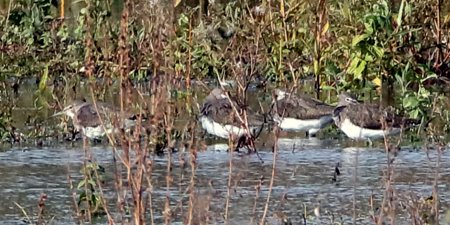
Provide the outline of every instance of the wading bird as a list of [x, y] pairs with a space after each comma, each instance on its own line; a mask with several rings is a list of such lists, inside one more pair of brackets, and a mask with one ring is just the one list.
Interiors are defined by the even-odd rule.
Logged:
[[[80, 132], [87, 137], [91, 139], [98, 139], [102, 137], [107, 134], [116, 133], [121, 129], [128, 129], [135, 125], [135, 121], [137, 118], [135, 114], [125, 113], [125, 117], [122, 124], [115, 126], [116, 122], [120, 122], [120, 111], [104, 103], [97, 102], [97, 111], [93, 104], [87, 102], [79, 101], [74, 101], [74, 102], [65, 107], [62, 111], [55, 114], [52, 116], [66, 115], [72, 119], [72, 122], [76, 130]], [[102, 127], [102, 120], [104, 125]]]
[[354, 98], [345, 93], [341, 93], [339, 97], [341, 102], [346, 104], [341, 104], [333, 111], [333, 118], [336, 124], [340, 129], [343, 132], [350, 138], [356, 140], [367, 140], [371, 143], [372, 140], [381, 139], [387, 136], [399, 134], [403, 130], [415, 125], [420, 124], [421, 120], [404, 117], [396, 113], [393, 107], [381, 108], [376, 104], [360, 103]]
[[[265, 117], [262, 115], [257, 115], [247, 110], [247, 107], [238, 103], [235, 99], [229, 98], [227, 94], [220, 88], [214, 88], [205, 99], [201, 108], [199, 120], [203, 129], [208, 133], [212, 135], [226, 139], [231, 139], [237, 141], [237, 149], [243, 146], [254, 148], [254, 141], [259, 135], [263, 128]], [[243, 111], [248, 111], [247, 114]]]
[[[274, 92], [274, 98], [272, 102], [271, 116], [274, 122], [277, 123], [280, 128], [285, 131], [293, 131], [297, 132], [302, 131], [306, 131], [308, 136], [315, 136], [318, 131], [333, 123], [333, 113], [335, 106], [330, 105], [305, 95], [297, 95], [293, 93], [289, 93], [280, 89], [276, 89]], [[342, 101], [347, 101], [348, 99], [343, 98]], [[347, 103], [338, 103], [342, 105]]]

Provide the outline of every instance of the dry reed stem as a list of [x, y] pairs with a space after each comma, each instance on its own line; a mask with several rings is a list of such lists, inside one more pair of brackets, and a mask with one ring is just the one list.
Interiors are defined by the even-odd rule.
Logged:
[[190, 152], [190, 159], [191, 173], [189, 185], [188, 190], [189, 188], [189, 204], [188, 221], [188, 225], [191, 225], [193, 220], [194, 203], [195, 195], [195, 185], [196, 165], [196, 154], [195, 150], [191, 151]]
[[278, 151], [279, 128], [278, 126], [277, 126], [274, 127], [275, 140], [273, 150], [272, 166], [272, 170], [269, 184], [269, 188], [267, 196], [266, 201], [264, 208], [263, 214], [260, 221], [260, 225], [264, 225], [265, 223], [265, 219], [267, 215], [273, 186], [275, 177], [276, 166], [276, 162]]
[[352, 216], [353, 220], [353, 224], [356, 225], [357, 218], [356, 207], [356, 188], [358, 179], [358, 175], [359, 157], [359, 150], [358, 148], [355, 155], [354, 166], [353, 184], [353, 200], [352, 198], [353, 210]]
[[257, 203], [260, 196], [261, 190], [262, 185], [263, 185], [264, 178], [265, 177], [261, 176], [259, 182], [255, 187], [256, 194], [255, 195], [254, 203], [252, 211], [252, 217], [250, 223], [250, 224], [254, 224], [255, 216], [256, 218], [256, 213]]
[[[382, 203], [380, 208], [380, 212], [378, 218], [379, 219], [375, 222], [378, 224], [383, 224], [384, 213], [386, 205], [387, 203], [387, 208], [391, 214], [390, 216], [391, 222], [392, 223], [396, 222], [395, 221], [395, 212], [390, 210], [393, 210], [392, 205], [392, 201], [396, 201], [393, 195], [394, 191], [393, 187], [392, 186], [392, 181], [394, 174], [394, 169], [392, 165], [393, 160], [391, 160], [390, 154], [390, 150], [388, 141], [388, 137], [384, 133], [384, 147], [387, 159], [387, 170], [385, 176], [386, 176], [385, 185], [385, 191], [384, 191]], [[382, 128], [388, 128], [385, 118], [380, 118], [380, 119], [382, 123]]]
[[438, 154], [437, 157], [437, 159], [435, 167], [435, 174], [433, 183], [432, 187], [433, 187], [432, 195], [434, 203], [433, 206], [434, 216], [435, 216], [434, 220], [438, 223], [439, 223], [439, 206], [440, 200], [439, 196], [438, 183], [440, 172], [440, 166], [442, 150], [446, 147], [441, 146], [437, 146], [437, 148], [436, 150]]
[[76, 197], [77, 199], [77, 194], [75, 189], [73, 183], [71, 176], [69, 174], [70, 169], [68, 167], [67, 169], [67, 180], [69, 184], [69, 188], [72, 192], [72, 196], [73, 208], [75, 209], [76, 215], [77, 218], [79, 223], [83, 222], [82, 221], [81, 215], [77, 202]]
[[[83, 137], [83, 146], [84, 152], [85, 158], [84, 156], [83, 164], [84, 168], [87, 168], [88, 162], [87, 162], [89, 157], [90, 160], [92, 157], [89, 150], [87, 137], [84, 134]], [[84, 190], [86, 194], [87, 197], [88, 195], [88, 183], [89, 185], [88, 179], [90, 179], [90, 175], [86, 174], [83, 174], [84, 180]], [[88, 220], [91, 224], [92, 222], [92, 217], [90, 209], [90, 207], [89, 206], [87, 210], [88, 214]], [[88, 198], [88, 202], [89, 204], [89, 200]]]
[[195, 128], [197, 124], [196, 121], [195, 121], [190, 124], [192, 133], [191, 134], [191, 138], [187, 145], [187, 148], [189, 152], [190, 156], [191, 175], [190, 180], [189, 188], [188, 188], [190, 193], [189, 196], [189, 205], [188, 224], [192, 224], [193, 216], [194, 205], [195, 191], [195, 177], [196, 173], [197, 157], [197, 150], [195, 146], [195, 138], [196, 134], [195, 132]]
[[224, 218], [225, 224], [228, 224], [228, 218], [231, 193], [231, 182], [232, 178], [233, 158], [233, 142], [235, 141], [230, 138], [228, 142], [228, 146], [231, 146], [229, 153], [229, 166], [228, 173], [227, 190], [227, 194], [225, 207]]
[[[170, 189], [173, 179], [171, 175], [172, 159], [172, 155], [171, 151], [168, 151], [168, 156], [167, 154], [168, 162], [167, 160], [167, 164], [166, 186], [166, 200], [164, 210], [164, 216], [165, 224], [170, 224], [171, 218], [170, 200]], [[166, 110], [170, 112], [170, 106], [167, 106]], [[167, 119], [166, 117], [166, 121], [167, 123]], [[168, 139], [169, 140], [170, 140], [169, 136]]]

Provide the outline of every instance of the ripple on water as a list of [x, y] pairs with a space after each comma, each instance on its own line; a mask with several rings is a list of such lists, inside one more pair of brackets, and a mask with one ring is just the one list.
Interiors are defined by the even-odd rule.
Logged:
[[[269, 219], [277, 220], [273, 215], [276, 211], [281, 211], [297, 222], [301, 221], [300, 214], [306, 205], [309, 216], [313, 214], [312, 209], [320, 203], [322, 210], [322, 221], [327, 223], [331, 213], [337, 218], [341, 216], [344, 223], [352, 222], [353, 208], [356, 209], [358, 223], [370, 223], [368, 199], [373, 193], [378, 204], [383, 196], [384, 186], [384, 175], [387, 170], [387, 156], [382, 149], [349, 147], [343, 149], [337, 140], [322, 141], [318, 139], [279, 139], [275, 170], [275, 178], [271, 196]], [[47, 203], [50, 213], [55, 214], [60, 224], [70, 223], [71, 219], [66, 217], [73, 212], [67, 176], [70, 175], [74, 181], [81, 177], [79, 171], [85, 159], [85, 151], [77, 147], [70, 148], [61, 146], [54, 148], [30, 149], [23, 150], [18, 148], [0, 152], [0, 171], [2, 178], [0, 182], [0, 201], [5, 203], [0, 209], [0, 214], [7, 216], [0, 221], [15, 224], [23, 216], [13, 202], [17, 202], [29, 209], [35, 209], [39, 196], [43, 192], [49, 196]], [[273, 154], [269, 148], [263, 148], [259, 150], [260, 160], [255, 154], [235, 153], [230, 154], [227, 150], [228, 146], [219, 144], [208, 146], [206, 151], [198, 151], [195, 175], [195, 188], [199, 206], [209, 201], [210, 210], [213, 220], [220, 223], [228, 193], [228, 183], [231, 187], [229, 215], [232, 224], [248, 224], [253, 216], [257, 219], [261, 216], [269, 189], [268, 186], [272, 172]], [[189, 197], [187, 191], [191, 181], [191, 168], [189, 162], [189, 154], [183, 153], [171, 154], [172, 168], [168, 174], [167, 167], [168, 155], [150, 157], [153, 163], [152, 186], [156, 221], [163, 221], [162, 211], [168, 192], [171, 207], [178, 209], [182, 200], [186, 208]], [[399, 152], [394, 162], [394, 186], [398, 194], [407, 197], [412, 194], [422, 197], [431, 195], [437, 156], [436, 151], [430, 151], [428, 156], [422, 151], [405, 149]], [[450, 183], [450, 151], [444, 151], [441, 157], [439, 185], [442, 207], [449, 207], [450, 191], [447, 184]], [[94, 159], [107, 168], [111, 178], [113, 160], [110, 148], [100, 146], [90, 147], [90, 153]], [[337, 164], [341, 173], [336, 182], [331, 179]], [[112, 190], [106, 192], [113, 205], [115, 196]], [[173, 177], [173, 181], [167, 188], [166, 175]], [[256, 188], [261, 181], [263, 182], [258, 199]], [[182, 215], [176, 214], [174, 222], [183, 221]], [[181, 167], [180, 158], [184, 158], [185, 166]], [[230, 176], [230, 158], [233, 165]], [[253, 213], [254, 204], [257, 210]]]

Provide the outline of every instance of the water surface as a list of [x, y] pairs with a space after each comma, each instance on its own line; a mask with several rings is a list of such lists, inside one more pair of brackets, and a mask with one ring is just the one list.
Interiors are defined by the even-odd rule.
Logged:
[[[280, 223], [279, 215], [284, 215], [297, 223], [302, 220], [300, 216], [306, 208], [310, 222], [321, 220], [327, 225], [333, 215], [337, 221], [341, 221], [347, 224], [352, 222], [354, 213], [358, 224], [366, 224], [371, 222], [370, 214], [371, 209], [368, 203], [370, 196], [374, 195], [376, 205], [380, 204], [384, 191], [387, 156], [382, 149], [373, 148], [339, 147], [346, 144], [336, 141], [283, 138], [278, 142], [279, 150], [276, 158], [275, 177], [269, 208], [268, 221], [276, 224]], [[0, 172], [3, 176], [0, 181], [1, 223], [14, 224], [22, 224], [24, 216], [14, 202], [25, 208], [30, 215], [36, 215], [39, 196], [44, 192], [48, 197], [46, 204], [46, 214], [54, 216], [53, 224], [73, 224], [75, 220], [71, 192], [69, 188], [68, 175], [74, 182], [83, 178], [80, 171], [85, 158], [85, 151], [79, 146], [62, 145], [58, 147], [38, 148], [13, 148], [0, 152]], [[231, 176], [231, 186], [229, 217], [231, 224], [249, 224], [253, 218], [258, 220], [262, 214], [268, 191], [268, 184], [272, 171], [272, 160], [274, 155], [270, 149], [260, 149], [261, 160], [253, 154], [235, 153], [229, 155], [224, 144], [208, 145], [208, 150], [198, 153], [195, 181], [196, 196], [210, 206], [209, 213], [211, 223], [222, 223], [229, 176]], [[399, 198], [410, 198], [414, 196], [425, 198], [431, 195], [436, 170], [434, 162], [437, 158], [436, 151], [430, 151], [428, 155], [423, 151], [405, 148], [400, 151], [393, 164], [394, 169], [393, 188]], [[181, 167], [180, 159], [185, 158], [188, 163], [188, 155], [181, 152], [171, 155], [173, 184], [169, 188], [170, 204], [174, 211], [172, 222], [182, 222], [187, 211], [188, 197], [186, 191], [191, 179], [191, 169], [189, 165]], [[152, 194], [155, 219], [157, 223], [163, 222], [162, 212], [167, 192], [166, 182], [168, 154], [161, 156], [152, 156], [153, 166], [152, 180], [153, 190]], [[448, 210], [450, 193], [448, 185], [450, 181], [450, 152], [445, 150], [441, 156], [441, 165], [438, 184], [441, 204], [441, 214]], [[95, 160], [106, 168], [106, 178], [113, 179], [113, 160], [110, 146], [96, 145], [89, 150]], [[112, 181], [107, 181], [105, 185], [106, 195], [114, 212], [114, 193]], [[398, 215], [397, 224], [409, 224], [408, 216], [403, 209]], [[256, 209], [253, 213], [256, 193], [255, 188], [263, 176], [263, 182], [260, 195], [256, 200]], [[338, 162], [341, 174], [336, 181], [332, 180], [335, 167]], [[321, 209], [320, 219], [314, 216], [313, 209], [320, 205]], [[231, 175], [229, 171], [230, 159], [232, 159]], [[97, 224], [107, 223], [100, 219]], [[180, 201], [183, 205], [180, 210]]]

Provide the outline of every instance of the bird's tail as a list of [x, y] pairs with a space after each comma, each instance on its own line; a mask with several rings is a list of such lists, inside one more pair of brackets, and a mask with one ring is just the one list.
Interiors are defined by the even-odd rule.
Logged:
[[426, 129], [429, 125], [435, 118], [435, 116], [424, 121], [424, 119], [416, 119], [408, 118], [404, 119], [403, 123], [405, 127], [409, 127], [408, 128], [420, 126]]

